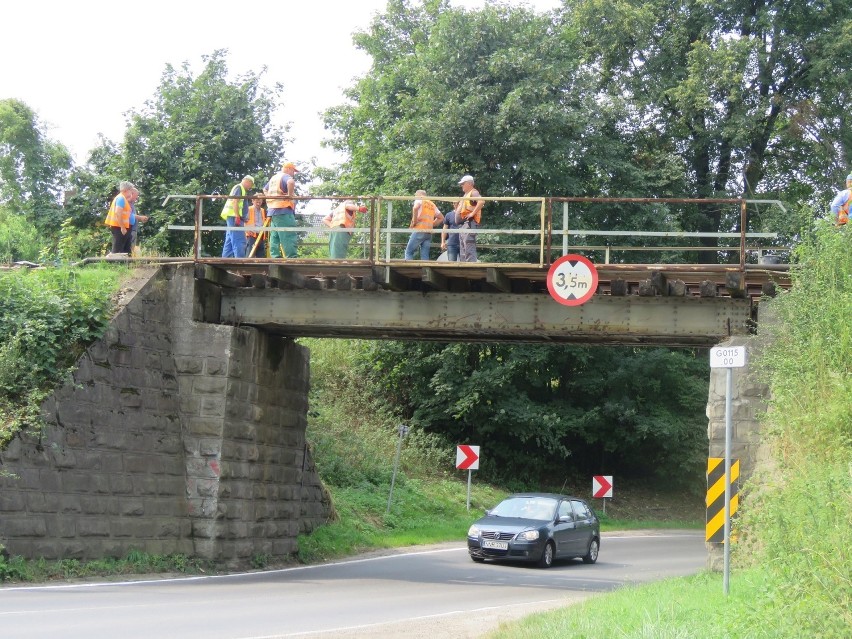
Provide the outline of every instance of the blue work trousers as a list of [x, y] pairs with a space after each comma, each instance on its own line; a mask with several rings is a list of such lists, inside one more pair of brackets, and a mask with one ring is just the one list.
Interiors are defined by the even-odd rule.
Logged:
[[[245, 253], [246, 237], [244, 232], [240, 231], [227, 231], [223, 248], [222, 257], [245, 258]], [[233, 215], [226, 218], [227, 227], [231, 228], [235, 227], [237, 218]]]
[[413, 260], [415, 253], [419, 246], [420, 254], [420, 259], [426, 261], [430, 259], [431, 233], [427, 232], [415, 232], [411, 235], [405, 250], [405, 260]]

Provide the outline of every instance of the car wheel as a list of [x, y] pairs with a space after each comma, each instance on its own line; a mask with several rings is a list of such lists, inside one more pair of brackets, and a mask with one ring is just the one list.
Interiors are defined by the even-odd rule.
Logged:
[[542, 554], [538, 562], [538, 566], [542, 568], [549, 568], [553, 563], [555, 550], [554, 545], [552, 541], [548, 541], [543, 549]]
[[597, 561], [599, 552], [599, 544], [598, 539], [594, 538], [590, 541], [587, 553], [582, 559], [584, 563], [589, 564], [593, 564]]
[[476, 563], [484, 563], [485, 559], [484, 558], [471, 555], [471, 560]]

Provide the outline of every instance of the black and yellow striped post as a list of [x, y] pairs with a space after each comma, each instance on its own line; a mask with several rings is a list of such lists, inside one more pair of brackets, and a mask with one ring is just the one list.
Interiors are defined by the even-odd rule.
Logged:
[[[724, 543], [725, 507], [725, 458], [708, 458], [707, 473], [706, 518], [705, 541], [713, 543]], [[738, 498], [740, 467], [739, 460], [732, 460], [731, 467], [731, 492], [730, 513], [732, 518], [738, 509]]]

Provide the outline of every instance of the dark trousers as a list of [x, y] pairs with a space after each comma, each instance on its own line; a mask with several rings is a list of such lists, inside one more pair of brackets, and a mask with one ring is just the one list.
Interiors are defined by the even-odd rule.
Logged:
[[112, 242], [111, 253], [116, 254], [122, 254], [120, 253], [130, 254], [131, 250], [132, 235], [130, 229], [127, 229], [126, 234], [121, 233], [121, 227], [113, 226], [110, 227], [112, 234]]

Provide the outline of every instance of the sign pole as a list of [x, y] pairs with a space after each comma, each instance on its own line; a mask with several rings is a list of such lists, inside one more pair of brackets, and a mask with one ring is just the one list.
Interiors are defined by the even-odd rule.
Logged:
[[725, 414], [725, 486], [724, 552], [723, 594], [727, 596], [729, 594], [730, 564], [731, 500], [731, 455], [732, 421], [731, 409], [732, 399], [732, 369], [729, 365], [726, 369], [726, 391]]
[[722, 346], [712, 348], [710, 352], [710, 368], [726, 368], [725, 429], [725, 451], [724, 455], [725, 467], [725, 486], [723, 555], [724, 559], [723, 570], [723, 593], [726, 597], [729, 593], [731, 536], [731, 451], [732, 427], [732, 396], [733, 392], [732, 375], [732, 368], [737, 367], [745, 367], [746, 349], [742, 346]]
[[467, 493], [467, 511], [470, 511], [470, 504], [471, 486], [472, 474], [472, 470], [468, 470]]

